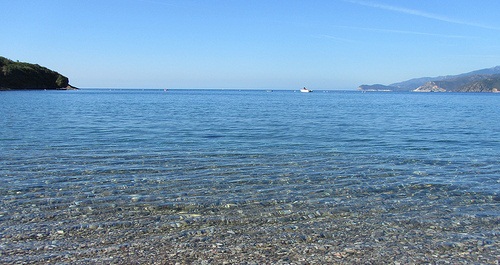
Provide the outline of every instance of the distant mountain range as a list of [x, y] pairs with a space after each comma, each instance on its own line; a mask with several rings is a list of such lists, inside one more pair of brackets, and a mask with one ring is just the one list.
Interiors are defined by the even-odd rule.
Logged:
[[367, 91], [402, 91], [425, 92], [500, 92], [500, 66], [496, 66], [496, 67], [479, 70], [457, 75], [453, 75], [433, 77], [425, 77], [412, 79], [405, 81], [388, 85], [375, 84], [373, 85], [362, 85], [358, 87], [358, 90]]
[[37, 64], [33, 64], [24, 62], [18, 62], [0, 56], [0, 90], [23, 89], [77, 89], [70, 85], [67, 77], [60, 74], [59, 73]]

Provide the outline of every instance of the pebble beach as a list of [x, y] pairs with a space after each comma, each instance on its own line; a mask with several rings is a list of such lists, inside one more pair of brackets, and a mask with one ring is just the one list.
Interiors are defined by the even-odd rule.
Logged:
[[[111, 203], [104, 205], [79, 204], [67, 205], [48, 204], [38, 206], [28, 205], [8, 218], [3, 213], [1, 226], [0, 259], [3, 264], [266, 264], [498, 264], [500, 256], [499, 249], [499, 218], [490, 216], [464, 215], [458, 216], [453, 213], [453, 205], [443, 208], [439, 204], [445, 199], [449, 205], [449, 199], [433, 198], [428, 206], [406, 204], [390, 194], [374, 198], [355, 198], [356, 203], [364, 202], [362, 208], [340, 200], [334, 204], [323, 204], [319, 202], [297, 201], [293, 202], [263, 201], [248, 202], [244, 205], [231, 204], [206, 206], [153, 206], [132, 198], [129, 204]], [[468, 200], [489, 199], [475, 197], [471, 194], [469, 198], [454, 198], [456, 204]], [[492, 204], [499, 198], [489, 198]]]

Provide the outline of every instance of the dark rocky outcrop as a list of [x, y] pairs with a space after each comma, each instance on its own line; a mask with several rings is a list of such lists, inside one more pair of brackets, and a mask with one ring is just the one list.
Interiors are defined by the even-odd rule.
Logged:
[[500, 75], [498, 74], [496, 75], [479, 75], [465, 76], [439, 81], [434, 81], [428, 82], [412, 91], [419, 92], [496, 92], [500, 86]]
[[67, 77], [40, 65], [22, 62], [16, 62], [0, 56], [0, 90], [36, 89], [77, 89], [70, 85]]
[[494, 92], [496, 93], [500, 91], [500, 75], [492, 75], [492, 76], [484, 78], [484, 79], [473, 82], [470, 83], [462, 87], [457, 91], [460, 92]]
[[403, 91], [426, 92], [497, 92], [500, 88], [500, 66], [484, 69], [458, 75], [453, 75], [434, 77], [425, 77], [412, 79], [405, 81], [388, 85], [388, 86], [376, 84], [377, 85], [363, 85], [358, 88], [358, 90], [367, 91]]

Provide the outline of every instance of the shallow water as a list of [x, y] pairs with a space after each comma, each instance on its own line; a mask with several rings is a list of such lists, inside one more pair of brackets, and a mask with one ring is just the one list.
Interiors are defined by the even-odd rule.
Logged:
[[[483, 260], [475, 253], [476, 262], [498, 262], [500, 166], [500, 94], [422, 93], [367, 93], [335, 91], [307, 93], [288, 91], [184, 90], [81, 90], [77, 91], [16, 91], [0, 93], [0, 236], [0, 260], [7, 262], [60, 261], [89, 261], [80, 257], [92, 255], [97, 263], [125, 261], [105, 258], [99, 254], [85, 254], [91, 249], [102, 249], [104, 245], [122, 246], [160, 234], [180, 237], [227, 228], [240, 244], [258, 241], [250, 235], [263, 229], [274, 238], [283, 236], [314, 243], [339, 241], [324, 235], [342, 227], [341, 231], [358, 229], [373, 238], [382, 231], [408, 234], [412, 241], [431, 246], [455, 244], [483, 246]], [[335, 251], [337, 258], [345, 258], [353, 247], [346, 245]], [[303, 228], [301, 233], [288, 233], [289, 226]], [[451, 248], [451, 260], [460, 256], [457, 249]], [[303, 240], [315, 234], [323, 234], [322, 239]], [[246, 241], [236, 236], [239, 232], [250, 236]], [[273, 234], [273, 227], [286, 232]], [[470, 261], [464, 256], [457, 261]], [[104, 244], [104, 239], [114, 242]]]

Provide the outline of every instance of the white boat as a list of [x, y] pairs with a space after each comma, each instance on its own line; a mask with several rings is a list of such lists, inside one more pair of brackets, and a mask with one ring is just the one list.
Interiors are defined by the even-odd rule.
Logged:
[[304, 88], [300, 89], [300, 92], [306, 93], [313, 92], [312, 90], [306, 88], [306, 87], [302, 87]]

